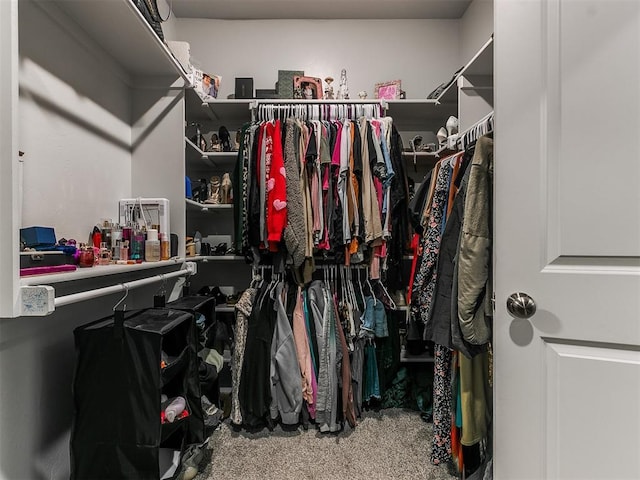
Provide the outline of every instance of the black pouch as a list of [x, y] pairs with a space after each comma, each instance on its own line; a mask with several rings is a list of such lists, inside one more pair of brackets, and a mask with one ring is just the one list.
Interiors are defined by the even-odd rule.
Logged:
[[164, 41], [164, 34], [161, 25], [162, 19], [159, 13], [156, 0], [134, 0], [134, 3], [138, 9], [160, 39], [160, 40]]

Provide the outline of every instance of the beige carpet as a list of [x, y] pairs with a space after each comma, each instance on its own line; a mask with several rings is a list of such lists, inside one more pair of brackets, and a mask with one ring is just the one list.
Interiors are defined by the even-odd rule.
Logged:
[[450, 480], [458, 477], [450, 475], [446, 466], [432, 466], [427, 459], [430, 448], [432, 425], [421, 420], [418, 412], [396, 409], [388, 409], [378, 412], [366, 412], [355, 429], [332, 435], [324, 435], [311, 428], [307, 431], [286, 432], [277, 427], [272, 433], [267, 430], [258, 433], [236, 432], [225, 422], [210, 438], [211, 456], [206, 458], [207, 465], [195, 480], [247, 479], [252, 480], [288, 479], [305, 480], [324, 480], [339, 479], [360, 480], [395, 479]]

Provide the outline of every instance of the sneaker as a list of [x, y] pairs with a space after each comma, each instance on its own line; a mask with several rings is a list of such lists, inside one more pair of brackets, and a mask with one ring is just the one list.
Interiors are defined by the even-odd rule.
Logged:
[[177, 480], [192, 480], [198, 473], [200, 464], [204, 457], [203, 447], [199, 445], [193, 445], [188, 447], [182, 458], [180, 475], [178, 475]]

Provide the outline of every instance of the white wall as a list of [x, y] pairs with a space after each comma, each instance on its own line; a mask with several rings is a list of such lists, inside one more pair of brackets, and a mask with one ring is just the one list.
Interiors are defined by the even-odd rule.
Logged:
[[[51, 17], [48, 11], [30, 2], [19, 1], [20, 79], [20, 100], [18, 124], [19, 147], [24, 153], [22, 226], [55, 226], [57, 236], [86, 242], [92, 227], [103, 218], [116, 218], [117, 206], [113, 199], [128, 195], [131, 189], [131, 95], [112, 60], [85, 36], [80, 37], [77, 26]], [[43, 38], [48, 48], [43, 48]]]
[[468, 7], [460, 21], [460, 52], [461, 66], [467, 63], [490, 37], [493, 32], [493, 0], [474, 0]]
[[190, 42], [191, 55], [205, 72], [222, 76], [220, 99], [234, 92], [236, 77], [254, 77], [254, 88], [273, 89], [278, 78], [278, 70], [302, 70], [307, 75], [323, 78], [330, 76], [334, 78], [334, 88], [337, 92], [341, 69], [346, 68], [351, 98], [357, 98], [357, 92], [364, 89], [373, 98], [374, 83], [400, 79], [408, 98], [425, 98], [436, 87], [451, 76], [459, 66], [459, 22], [455, 20], [253, 20], [237, 21], [194, 19], [178, 19], [175, 23], [175, 39]]

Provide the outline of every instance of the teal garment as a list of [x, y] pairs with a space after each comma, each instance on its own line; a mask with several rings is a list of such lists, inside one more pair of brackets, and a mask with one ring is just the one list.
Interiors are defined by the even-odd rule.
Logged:
[[379, 400], [381, 399], [380, 387], [377, 364], [376, 353], [376, 347], [370, 343], [365, 348], [365, 392], [363, 398], [364, 401], [370, 401], [374, 399]]

